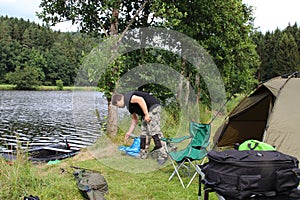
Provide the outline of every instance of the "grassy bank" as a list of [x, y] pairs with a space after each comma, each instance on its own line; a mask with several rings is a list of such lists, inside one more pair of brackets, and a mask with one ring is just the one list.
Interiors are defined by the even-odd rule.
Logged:
[[[79, 91], [94, 91], [98, 89], [95, 87], [81, 87], [69, 86], [65, 86], [61, 89], [64, 91], [70, 91], [74, 90]], [[55, 91], [60, 89], [56, 86], [39, 86], [35, 89], [39, 91]], [[15, 85], [4, 84], [0, 84], [0, 90], [13, 90], [15, 89]]]
[[[98, 89], [95, 87], [82, 87], [68, 86], [64, 86], [62, 90], [65, 91], [74, 91], [72, 90], [81, 91], [94, 91]], [[42, 91], [52, 91], [59, 90], [57, 86], [39, 86], [37, 89], [37, 90]]]
[[[197, 199], [198, 185], [197, 177], [188, 189], [183, 189], [176, 176], [172, 181], [167, 180], [172, 171], [172, 166], [168, 165], [156, 171], [145, 173], [136, 173], [117, 170], [104, 164], [98, 159], [93, 158], [87, 151], [72, 158], [67, 159], [55, 165], [39, 164], [38, 165], [25, 161], [24, 157], [20, 157], [14, 164], [9, 164], [0, 158], [0, 167], [1, 171], [0, 176], [0, 199], [9, 199], [20, 200], [29, 195], [38, 196], [43, 200], [79, 200], [83, 198], [76, 185], [76, 181], [72, 173], [75, 170], [69, 166], [76, 166], [82, 167], [99, 171], [107, 180], [109, 189], [109, 193], [105, 196], [107, 200], [115, 200], [126, 199], [130, 200], [151, 199], [155, 200], [166, 199], [182, 200], [191, 199]], [[188, 183], [189, 177], [184, 177], [184, 181]], [[134, 159], [128, 157], [125, 159]], [[140, 169], [136, 171], [142, 171]]]
[[0, 85], [0, 90], [13, 90], [15, 87], [15, 85], [1, 84]]

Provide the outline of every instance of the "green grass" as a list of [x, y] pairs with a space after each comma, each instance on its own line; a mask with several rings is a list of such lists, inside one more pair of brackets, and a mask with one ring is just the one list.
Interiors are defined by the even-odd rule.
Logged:
[[228, 102], [226, 108], [227, 106], [227, 110], [230, 111], [236, 106], [237, 106], [240, 101], [244, 99], [243, 98], [247, 95], [243, 94], [240, 94], [238, 95]]
[[[65, 91], [75, 90], [78, 91], [94, 91], [98, 89], [99, 88], [93, 87], [85, 87], [69, 86], [64, 86], [63, 89]], [[35, 90], [42, 91], [53, 91], [58, 90], [58, 87], [56, 86], [37, 86], [39, 87]], [[0, 84], [0, 90], [13, 90], [15, 89], [15, 85], [4, 84]]]
[[0, 85], [0, 90], [13, 90], [15, 87], [15, 85], [1, 84]]
[[[168, 178], [174, 168], [169, 164], [160, 169], [142, 174], [143, 168], [135, 169], [141, 173], [131, 172], [127, 172], [123, 170], [117, 170], [90, 156], [87, 151], [73, 158], [66, 159], [55, 165], [40, 164], [36, 165], [26, 161], [25, 157], [20, 155], [12, 165], [0, 158], [0, 167], [1, 171], [0, 176], [0, 199], [9, 199], [20, 200], [29, 195], [38, 196], [44, 200], [65, 200], [70, 199], [77, 200], [84, 199], [77, 188], [76, 181], [73, 175], [74, 169], [69, 166], [77, 166], [98, 171], [104, 176], [108, 183], [109, 193], [105, 196], [107, 200], [116, 200], [123, 199], [134, 200], [147, 199], [151, 200], [170, 199], [182, 200], [189, 199], [197, 199], [198, 187], [198, 178], [195, 179], [189, 188], [183, 189], [177, 177], [168, 182]], [[190, 177], [184, 175], [183, 180], [187, 183]], [[124, 159], [130, 160], [131, 159], [138, 160], [124, 155]], [[119, 160], [111, 158], [116, 162]], [[65, 170], [62, 174], [61, 168]]]
[[[71, 195], [77, 194], [77, 192], [72, 191], [72, 185], [65, 185], [70, 181], [63, 181], [57, 174], [50, 171], [47, 166], [35, 165], [28, 161], [26, 161], [26, 155], [18, 154], [17, 160], [12, 163], [8, 163], [3, 159], [0, 160], [0, 167], [1, 171], [0, 176], [0, 199], [13, 199], [15, 200], [24, 198], [24, 196], [29, 196], [29, 194], [36, 195], [43, 197], [42, 199], [68, 199], [68, 193], [72, 193]], [[66, 193], [61, 189], [64, 188], [70, 192]]]
[[[80, 91], [94, 91], [98, 89], [95, 87], [79, 87], [75, 86], [77, 87], [73, 86], [64, 86], [63, 89], [65, 91], [73, 90]], [[38, 90], [47, 90], [45, 91], [54, 90], [58, 90], [58, 87], [56, 86], [40, 86], [39, 85]]]
[[[72, 158], [66, 159], [57, 164], [52, 165], [42, 164], [33, 164], [27, 160], [26, 155], [20, 154], [15, 162], [12, 165], [0, 157], [0, 199], [22, 200], [26, 196], [32, 195], [38, 196], [43, 200], [79, 200], [84, 199], [78, 190], [75, 179], [73, 175], [74, 169], [70, 166], [77, 166], [98, 171], [105, 177], [108, 183], [109, 193], [105, 196], [107, 200], [118, 200], [122, 199], [131, 200], [158, 200], [165, 199], [176, 200], [197, 199], [198, 191], [198, 177], [196, 177], [189, 188], [183, 188], [176, 176], [169, 182], [168, 179], [173, 170], [172, 165], [168, 161], [163, 167], [159, 167], [153, 159], [141, 160], [122, 155], [118, 150], [118, 146], [126, 144], [130, 146], [130, 141], [123, 141], [124, 134], [121, 132], [116, 138], [103, 137], [93, 146], [87, 150]], [[170, 117], [167, 117], [163, 131], [172, 136], [172, 133], [178, 131], [175, 120]], [[183, 181], [187, 184], [191, 177], [183, 175]], [[237, 104], [241, 98], [234, 98], [230, 104]], [[213, 193], [209, 195], [211, 200], [217, 200], [217, 198]], [[124, 126], [124, 130], [127, 130], [128, 123], [122, 125], [122, 121], [120, 126]], [[181, 127], [187, 131], [187, 127]], [[216, 122], [220, 124], [222, 120]]]

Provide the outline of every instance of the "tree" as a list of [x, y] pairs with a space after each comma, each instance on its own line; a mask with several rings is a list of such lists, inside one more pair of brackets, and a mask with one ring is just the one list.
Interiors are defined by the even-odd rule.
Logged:
[[35, 89], [40, 83], [41, 77], [43, 77], [43, 73], [34, 67], [28, 66], [27, 66], [23, 68], [19, 67], [17, 67], [15, 71], [6, 74], [6, 79], [10, 82], [8, 83], [14, 84], [16, 85], [16, 89], [26, 90]]
[[[137, 0], [130, 1], [112, 0], [103, 1], [65, 0], [42, 0], [40, 6], [44, 9], [39, 13], [39, 17], [51, 25], [68, 20], [72, 21], [73, 24], [79, 24], [81, 32], [86, 32], [102, 38], [115, 36], [118, 33], [125, 33], [129, 27], [133, 29], [135, 28], [155, 26], [160, 27], [164, 27], [182, 32], [195, 39], [205, 48], [209, 50], [223, 76], [229, 94], [245, 91], [255, 82], [254, 75], [258, 67], [258, 57], [255, 51], [255, 47], [249, 36], [252, 29], [251, 9], [242, 4], [241, 0], [212, 1], [208, 0], [192, 1], [178, 0], [180, 1], [166, 0], [143, 1]], [[130, 66], [123, 62], [126, 58], [132, 60], [136, 63], [142, 64], [147, 56], [147, 51], [141, 50], [131, 54], [127, 57], [120, 58], [111, 64], [104, 74], [105, 92], [108, 102], [109, 109], [108, 124], [108, 133], [112, 134], [116, 134], [116, 129], [110, 126], [117, 124], [111, 112], [110, 101], [111, 95], [119, 78]], [[185, 76], [192, 81], [199, 91], [198, 85], [202, 84], [199, 76], [195, 76], [191, 66], [183, 59], [176, 58], [173, 66]], [[172, 56], [168, 56], [163, 62], [168, 60], [172, 60]], [[137, 56], [138, 53], [143, 56]]]
[[[74, 23], [79, 23], [82, 32], [86, 32], [98, 36], [102, 35], [102, 37], [116, 36], [119, 32], [126, 31], [131, 25], [131, 28], [147, 25], [147, 20], [150, 13], [147, 9], [140, 16], [141, 8], [145, 7], [149, 0], [142, 2], [137, 0], [133, 1], [110, 0], [106, 1], [86, 1], [80, 0], [74, 1], [50, 0], [43, 0], [40, 5], [44, 10], [38, 15], [47, 23], [55, 24], [66, 20], [70, 20]], [[109, 72], [106, 72], [107, 76], [111, 77], [107, 85], [105, 93], [108, 103], [108, 123], [107, 132], [111, 135], [116, 135], [117, 131], [117, 114], [116, 109], [111, 103], [111, 96], [120, 73], [120, 66], [118, 66], [118, 62], [114, 62], [112, 66], [110, 67]], [[134, 18], [139, 18], [133, 22]], [[111, 49], [114, 51], [117, 49]], [[130, 21], [128, 26], [128, 21]]]
[[286, 74], [290, 74], [294, 72], [299, 70], [299, 63], [300, 59], [298, 51], [298, 47], [293, 36], [291, 34], [287, 33], [283, 33], [281, 37], [279, 39], [278, 37], [278, 42], [276, 46], [275, 47], [275, 52], [276, 64], [273, 68], [273, 70], [276, 76], [278, 76]]
[[[251, 39], [251, 34], [254, 29], [253, 27], [252, 8], [243, 4], [241, 0], [228, 0], [222, 1], [208, 0], [186, 1], [185, 0], [173, 2], [176, 8], [178, 13], [182, 13], [182, 15], [166, 15], [164, 16], [168, 21], [173, 22], [172, 28], [187, 35], [196, 40], [207, 50], [212, 57], [222, 75], [228, 95], [236, 93], [247, 92], [252, 89], [256, 81], [254, 76], [259, 66], [259, 57], [256, 51], [255, 44]], [[199, 80], [200, 77], [194, 77], [194, 81]], [[203, 86], [200, 90], [204, 90]]]
[[278, 30], [276, 30], [275, 33], [267, 32], [266, 33], [263, 38], [263, 39], [258, 42], [257, 45], [257, 46], [262, 50], [257, 52], [260, 54], [261, 60], [260, 72], [261, 78], [262, 81], [267, 80], [276, 76], [273, 69], [274, 68], [276, 64], [275, 53], [275, 48], [277, 41], [277, 36], [280, 37], [281, 32]]
[[300, 68], [299, 48], [298, 41], [299, 41], [298, 34], [299, 34], [297, 26], [288, 26], [285, 30], [281, 31], [282, 30], [277, 29], [273, 32], [266, 32], [264, 35], [258, 32], [254, 38], [254, 40], [257, 45], [257, 51], [261, 58], [261, 63], [259, 73], [262, 81], [264, 81], [280, 75], [289, 74], [299, 70]]
[[63, 79], [65, 85], [73, 85], [77, 71], [81, 63], [83, 56], [93, 48], [98, 41], [87, 35], [82, 33], [64, 33], [53, 31], [47, 26], [41, 26], [32, 22], [21, 19], [5, 17], [0, 17], [0, 82], [6, 84], [9, 82], [4, 78], [7, 73], [16, 71], [17, 65], [22, 69], [27, 66], [37, 67], [35, 68], [41, 71], [45, 74], [45, 78], [42, 77], [40, 84], [47, 85], [55, 85], [55, 81], [59, 79]]
[[2, 83], [4, 79], [4, 74], [8, 71], [12, 70], [13, 68], [13, 63], [11, 59], [11, 55], [13, 52], [13, 48], [12, 50], [13, 44], [13, 40], [12, 42], [11, 34], [12, 30], [7, 21], [2, 21], [1, 19], [0, 24], [0, 67], [0, 78]]
[[252, 35], [252, 39], [253, 41], [256, 45], [256, 51], [259, 56], [260, 56], [260, 60], [261, 62], [256, 74], [258, 82], [260, 82], [262, 79], [263, 68], [263, 64], [268, 57], [268, 56], [265, 50], [265, 42], [263, 34], [261, 32], [257, 32], [257, 31]]
[[42, 54], [37, 50], [34, 48], [30, 49], [32, 50], [27, 49], [23, 49], [25, 50], [21, 52], [26, 55], [26, 57], [21, 55], [15, 64], [17, 65], [17, 66], [14, 72], [10, 72], [6, 74], [6, 78], [11, 84], [15, 84], [17, 89], [33, 89], [37, 86], [41, 84], [45, 77], [45, 75], [43, 71], [43, 67], [46, 65], [46, 61]]

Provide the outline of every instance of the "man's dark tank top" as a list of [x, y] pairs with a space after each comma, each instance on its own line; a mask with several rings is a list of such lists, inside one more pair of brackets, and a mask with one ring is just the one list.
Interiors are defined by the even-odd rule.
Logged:
[[125, 105], [131, 114], [135, 113], [141, 116], [144, 116], [144, 114], [141, 107], [140, 107], [138, 103], [130, 103], [132, 96], [134, 95], [138, 96], [143, 97], [146, 103], [148, 111], [150, 111], [155, 107], [158, 105], [160, 105], [160, 103], [156, 98], [149, 94], [144, 92], [136, 91], [132, 91], [134, 92], [129, 92], [125, 93], [124, 97], [124, 101]]

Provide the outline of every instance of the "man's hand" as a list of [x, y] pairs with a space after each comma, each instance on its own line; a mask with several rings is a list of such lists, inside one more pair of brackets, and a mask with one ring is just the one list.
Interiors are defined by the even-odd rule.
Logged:
[[125, 139], [128, 139], [131, 134], [132, 134], [135, 128], [138, 123], [138, 118], [137, 114], [133, 113], [131, 116], [132, 120], [131, 121], [131, 125], [128, 131], [125, 135]]
[[125, 139], [128, 139], [130, 137], [131, 133], [132, 132], [127, 132], [125, 135]]
[[147, 123], [151, 121], [151, 119], [149, 115], [150, 114], [148, 114], [144, 116], [144, 119]]

